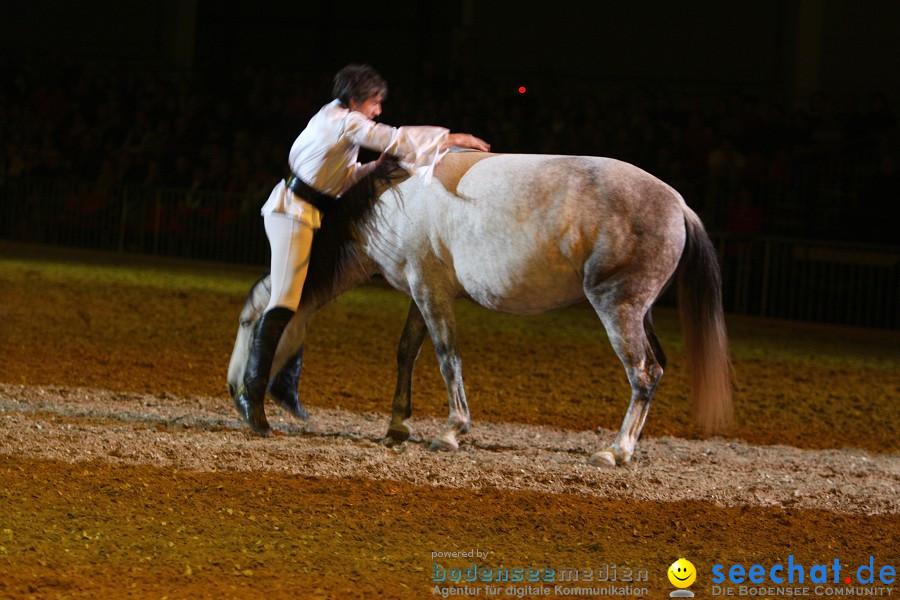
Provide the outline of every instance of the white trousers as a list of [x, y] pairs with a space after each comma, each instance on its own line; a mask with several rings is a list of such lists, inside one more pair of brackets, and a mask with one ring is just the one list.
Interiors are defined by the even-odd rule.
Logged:
[[290, 217], [282, 213], [269, 213], [264, 216], [264, 224], [271, 250], [271, 295], [266, 311], [276, 307], [284, 307], [296, 311], [300, 302], [302, 290], [307, 274], [314, 229], [302, 221]]

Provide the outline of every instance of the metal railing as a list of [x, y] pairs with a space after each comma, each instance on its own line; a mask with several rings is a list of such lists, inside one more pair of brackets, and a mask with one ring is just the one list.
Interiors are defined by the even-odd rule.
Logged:
[[[169, 189], [117, 184], [105, 186], [81, 182], [64, 182], [42, 179], [9, 180], [0, 185], [0, 239], [165, 256], [264, 265], [268, 262], [269, 249], [258, 211], [269, 190], [256, 195]], [[718, 249], [723, 275], [723, 301], [729, 313], [857, 326], [900, 329], [900, 247], [845, 243], [772, 236], [737, 237], [713, 232], [711, 236]], [[660, 302], [667, 305], [673, 301], [670, 292]]]
[[205, 191], [183, 190], [116, 184], [105, 186], [81, 182], [64, 182], [40, 179], [21, 179], [0, 184], [0, 239], [165, 256], [222, 261], [249, 264], [264, 264], [268, 259], [268, 248], [258, 211], [265, 196]]
[[894, 247], [763, 236], [750, 238], [713, 234], [713, 238], [718, 247], [723, 276], [723, 299], [727, 311], [738, 314], [879, 328], [900, 328], [900, 248]]

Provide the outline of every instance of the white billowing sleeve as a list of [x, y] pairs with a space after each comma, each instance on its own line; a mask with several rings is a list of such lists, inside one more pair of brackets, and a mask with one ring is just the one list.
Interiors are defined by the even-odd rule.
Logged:
[[429, 182], [435, 165], [448, 151], [441, 148], [449, 135], [449, 129], [435, 126], [405, 126], [397, 128], [374, 122], [358, 112], [350, 112], [347, 117], [344, 135], [353, 143], [371, 150], [388, 153], [396, 157], [403, 168]]

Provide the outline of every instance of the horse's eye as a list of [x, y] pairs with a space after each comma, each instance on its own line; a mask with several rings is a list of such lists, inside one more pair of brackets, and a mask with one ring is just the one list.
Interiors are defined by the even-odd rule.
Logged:
[[246, 328], [250, 327], [252, 323], [251, 320], [247, 319], [242, 319], [240, 322], [240, 327], [245, 328]]

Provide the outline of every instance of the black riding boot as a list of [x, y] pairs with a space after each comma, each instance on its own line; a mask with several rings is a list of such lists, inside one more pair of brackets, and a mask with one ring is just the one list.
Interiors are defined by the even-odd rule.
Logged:
[[278, 373], [269, 382], [268, 391], [273, 400], [282, 408], [294, 416], [304, 420], [308, 419], [308, 413], [301, 403], [298, 394], [298, 387], [302, 364], [303, 347], [291, 357]]
[[270, 436], [272, 432], [265, 415], [264, 404], [265, 392], [275, 352], [283, 330], [295, 312], [285, 307], [276, 307], [264, 313], [257, 324], [249, 355], [242, 388], [235, 397], [234, 402], [237, 411], [256, 433], [262, 436]]

